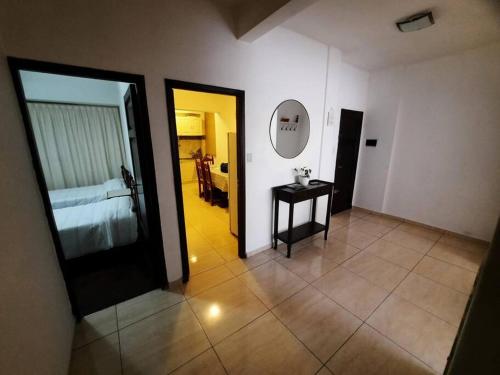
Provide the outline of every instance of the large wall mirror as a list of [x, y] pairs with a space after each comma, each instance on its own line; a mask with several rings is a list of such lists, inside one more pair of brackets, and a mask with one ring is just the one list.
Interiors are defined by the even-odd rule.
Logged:
[[150, 133], [144, 80], [144, 76], [27, 60], [8, 58], [23, 115], [34, 166], [55, 248], [75, 315], [79, 318], [166, 285], [167, 281]]
[[270, 124], [270, 136], [272, 145], [278, 154], [284, 158], [291, 159], [299, 155], [304, 149], [308, 142], [310, 130], [310, 120], [306, 109], [298, 100], [286, 100], [278, 105], [273, 113]]

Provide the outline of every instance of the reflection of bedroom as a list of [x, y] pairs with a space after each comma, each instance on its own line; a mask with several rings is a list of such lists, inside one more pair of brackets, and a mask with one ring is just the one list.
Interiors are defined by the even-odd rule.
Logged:
[[236, 99], [232, 96], [185, 90], [174, 89], [176, 124], [178, 139], [179, 161], [181, 176], [189, 260], [192, 275], [204, 270], [205, 258], [233, 260], [238, 258], [237, 184], [236, 157]]
[[134, 174], [131, 150], [124, 97], [130, 85], [126, 83], [73, 77], [26, 71], [21, 71], [21, 77], [33, 131], [63, 251], [67, 260], [97, 252], [131, 244], [137, 241], [139, 231], [133, 196], [134, 187], [126, 183], [122, 173], [129, 171]]

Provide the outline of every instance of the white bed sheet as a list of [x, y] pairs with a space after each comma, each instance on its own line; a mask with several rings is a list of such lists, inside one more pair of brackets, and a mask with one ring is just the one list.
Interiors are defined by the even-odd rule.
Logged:
[[59, 209], [76, 206], [99, 202], [106, 199], [108, 191], [120, 190], [126, 188], [124, 181], [121, 179], [116, 178], [107, 181], [102, 184], [75, 188], [53, 190], [49, 191], [49, 195], [51, 203], [53, 209]]
[[137, 215], [132, 211], [133, 205], [131, 197], [127, 196], [105, 200], [95, 203], [53, 210], [56, 223], [61, 243], [66, 259], [71, 259], [95, 252], [133, 243], [137, 240], [138, 233], [137, 222]]

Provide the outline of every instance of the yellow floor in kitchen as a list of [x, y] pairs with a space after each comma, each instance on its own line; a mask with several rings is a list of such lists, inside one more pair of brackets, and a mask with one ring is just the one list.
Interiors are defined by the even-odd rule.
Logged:
[[77, 326], [70, 374], [232, 374], [433, 374], [442, 372], [485, 249], [485, 245], [436, 231], [354, 209], [332, 217], [328, 242], [319, 237], [295, 246], [290, 259], [283, 256], [283, 249], [264, 251], [243, 261], [236, 258], [235, 241], [219, 224], [227, 220], [227, 214], [221, 208], [205, 226], [208, 207], [198, 208], [199, 202], [189, 197], [186, 209], [191, 241], [190, 256], [198, 259], [190, 264], [193, 275], [188, 284], [168, 291], [155, 291], [89, 316]]
[[193, 276], [202, 272], [213, 268], [233, 260], [238, 259], [238, 239], [230, 232], [229, 223], [229, 213], [227, 208], [222, 208], [216, 205], [212, 205], [199, 196], [197, 183], [184, 183], [182, 186], [187, 239], [190, 269], [190, 274]]

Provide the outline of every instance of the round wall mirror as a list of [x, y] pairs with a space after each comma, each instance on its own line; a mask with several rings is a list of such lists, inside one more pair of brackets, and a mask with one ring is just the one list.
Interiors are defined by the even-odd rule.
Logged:
[[304, 149], [308, 142], [310, 130], [310, 120], [306, 109], [298, 100], [286, 100], [278, 105], [272, 116], [269, 129], [271, 142], [276, 152], [281, 156], [288, 159], [298, 156]]

